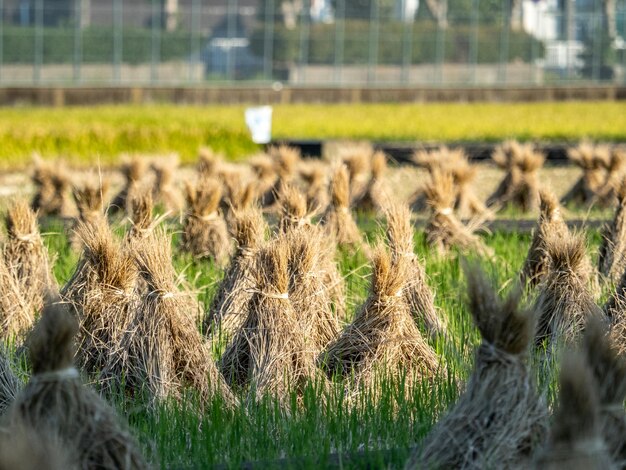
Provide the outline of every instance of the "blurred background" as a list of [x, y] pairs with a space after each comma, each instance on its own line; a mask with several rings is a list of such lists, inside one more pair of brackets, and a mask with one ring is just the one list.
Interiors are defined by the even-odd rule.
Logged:
[[404, 85], [447, 86], [506, 86], [614, 83], [626, 83], [626, 0], [0, 0], [0, 86], [54, 85], [148, 85], [173, 86], [270, 84], [292, 86], [349, 86], [386, 87]]

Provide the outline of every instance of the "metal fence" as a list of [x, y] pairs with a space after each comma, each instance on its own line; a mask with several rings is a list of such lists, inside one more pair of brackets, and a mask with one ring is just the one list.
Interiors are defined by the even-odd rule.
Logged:
[[558, 0], [523, 0], [519, 16], [512, 22], [511, 0], [501, 0], [499, 9], [481, 10], [481, 0], [467, 0], [472, 8], [458, 13], [449, 7], [446, 17], [434, 18], [422, 1], [418, 9], [407, 0], [224, 0], [0, 0], [0, 85], [177, 85], [277, 83], [318, 86], [451, 86], [532, 85], [592, 82], [626, 83], [626, 58], [624, 40], [626, 5], [618, 0], [612, 27], [608, 28], [602, 0], [568, 0], [571, 4], [582, 3], [585, 7], [561, 12]]

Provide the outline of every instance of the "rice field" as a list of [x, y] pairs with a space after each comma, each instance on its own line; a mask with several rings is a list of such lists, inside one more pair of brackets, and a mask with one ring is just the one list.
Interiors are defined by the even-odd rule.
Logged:
[[[61, 462], [109, 468], [399, 468], [403, 467], [480, 468], [499, 465], [544, 468], [566, 457], [567, 465], [601, 462], [622, 465], [618, 427], [625, 423], [626, 361], [621, 355], [624, 255], [621, 213], [626, 207], [626, 156], [620, 149], [584, 143], [570, 151], [571, 164], [566, 170], [545, 168], [543, 157], [531, 147], [506, 141], [499, 148], [487, 179], [459, 152], [446, 149], [414, 157], [417, 168], [389, 168], [383, 155], [346, 151], [334, 163], [302, 161], [290, 148], [271, 149], [269, 154], [236, 165], [204, 152], [193, 168], [179, 168], [172, 159], [128, 159], [119, 170], [95, 173], [38, 160], [31, 173], [33, 192], [16, 191], [3, 201], [7, 230], [0, 272], [0, 289], [11, 302], [0, 301], [5, 349], [0, 356], [0, 430], [31, 430], [44, 445], [61, 449]], [[567, 230], [566, 219], [613, 221], [610, 229]], [[221, 315], [224, 284], [228, 295], [244, 296], [242, 305]], [[27, 455], [0, 433], [0, 456]], [[484, 230], [486, 220], [508, 218], [513, 224], [505, 230]], [[539, 220], [534, 233], [514, 229], [517, 219]], [[22, 390], [9, 388], [11, 370]], [[335, 291], [335, 269], [345, 290]], [[24, 200], [40, 210], [37, 219]], [[232, 278], [234, 265], [244, 274]], [[559, 188], [549, 185], [558, 174]], [[63, 302], [55, 303], [54, 288]]]

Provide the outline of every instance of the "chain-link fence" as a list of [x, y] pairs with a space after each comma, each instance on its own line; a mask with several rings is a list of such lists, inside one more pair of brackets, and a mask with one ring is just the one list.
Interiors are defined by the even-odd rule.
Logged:
[[528, 85], [588, 82], [626, 82], [626, 59], [625, 48], [626, 0], [422, 0], [245, 0], [0, 0], [0, 85], [99, 85], [196, 85], [216, 83], [282, 83], [317, 86], [401, 86], [406, 85], [451, 86]]

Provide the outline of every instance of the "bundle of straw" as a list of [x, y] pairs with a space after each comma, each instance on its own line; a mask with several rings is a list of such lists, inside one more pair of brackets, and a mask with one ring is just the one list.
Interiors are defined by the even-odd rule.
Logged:
[[549, 262], [547, 250], [547, 240], [549, 237], [562, 238], [567, 238], [569, 234], [568, 227], [563, 219], [558, 200], [553, 193], [546, 191], [540, 191], [540, 213], [536, 229], [534, 232], [530, 247], [520, 275], [522, 283], [526, 283], [531, 286], [534, 286], [541, 282], [547, 271]]
[[446, 334], [446, 327], [445, 323], [438, 313], [434, 303], [434, 295], [428, 284], [425, 269], [414, 251], [414, 235], [411, 223], [411, 213], [408, 205], [389, 205], [385, 211], [387, 222], [386, 236], [392, 255], [392, 263], [397, 264], [404, 262], [408, 263], [407, 284], [403, 291], [404, 298], [410, 308], [413, 319], [433, 338]]
[[354, 250], [362, 249], [367, 252], [367, 248], [363, 241], [361, 234], [353, 217], [350, 211], [350, 191], [348, 173], [346, 166], [342, 165], [335, 169], [331, 183], [331, 203], [322, 217], [321, 223], [326, 229], [328, 234], [334, 238], [338, 246]]
[[337, 340], [330, 344], [326, 351], [320, 358], [328, 372], [332, 375], [338, 374], [345, 377], [353, 373], [356, 383], [360, 385], [371, 385], [377, 380], [376, 371], [383, 373], [386, 378], [402, 378], [405, 373], [408, 383], [418, 383], [422, 379], [432, 379], [440, 369], [439, 359], [434, 351], [423, 338], [412, 316], [405, 298], [404, 291], [408, 285], [409, 263], [404, 259], [397, 259], [393, 264], [390, 253], [382, 246], [377, 246], [373, 256], [373, 275], [369, 295], [365, 303], [359, 310], [353, 322], [345, 328]]
[[327, 209], [330, 202], [330, 197], [328, 187], [328, 169], [327, 165], [321, 163], [309, 165], [306, 169], [301, 172], [301, 176], [307, 185], [306, 192], [307, 206], [317, 213], [322, 213]]
[[508, 468], [523, 467], [522, 463], [529, 458], [541, 443], [547, 429], [548, 410], [543, 400], [539, 397], [528, 362], [529, 356], [529, 345], [533, 338], [534, 318], [533, 311], [521, 309], [519, 305], [521, 289], [516, 289], [505, 299], [501, 299], [477, 264], [466, 268], [470, 311], [482, 337], [482, 342], [477, 350], [474, 368], [464, 391], [456, 403], [436, 425], [424, 442], [420, 452], [414, 457], [409, 468], [451, 468], [478, 469], [495, 467]]
[[473, 232], [483, 222], [477, 218], [468, 225], [464, 225], [455, 215], [453, 206], [456, 196], [452, 175], [434, 169], [431, 174], [431, 178], [425, 189], [430, 212], [425, 231], [427, 244], [435, 248], [441, 254], [446, 254], [453, 246], [461, 250], [473, 250], [479, 254], [488, 256], [492, 253]]
[[297, 169], [301, 159], [299, 149], [283, 145], [271, 147], [268, 151], [271, 158], [272, 158], [274, 169], [278, 177], [273, 185], [260, 196], [260, 201], [263, 208], [272, 208], [277, 202], [280, 197], [282, 188], [285, 185], [291, 184], [295, 179], [297, 175]]
[[359, 210], [369, 212], [381, 210], [385, 205], [387, 198], [384, 182], [384, 177], [387, 170], [387, 157], [382, 151], [376, 151], [371, 158], [371, 176], [363, 192], [354, 202], [354, 207]]
[[225, 377], [233, 383], [241, 386], [250, 384], [257, 399], [267, 394], [274, 396], [281, 400], [289, 400], [289, 390], [300, 390], [307, 380], [316, 376], [316, 367], [312, 356], [307, 350], [306, 339], [289, 296], [288, 246], [285, 237], [278, 237], [259, 250], [255, 259], [254, 272], [256, 286], [249, 304], [249, 311], [246, 320], [229, 345], [221, 358], [220, 365]]
[[72, 193], [78, 209], [78, 218], [75, 222], [73, 231], [70, 236], [71, 244], [77, 250], [81, 249], [80, 240], [74, 237], [76, 227], [79, 223], [90, 224], [96, 224], [101, 219], [105, 217], [103, 210], [104, 208], [104, 198], [109, 186], [108, 180], [104, 180], [101, 184], [92, 180], [84, 182], [81, 186], [75, 186]]
[[39, 216], [59, 216], [65, 218], [72, 218], [75, 214], [75, 208], [72, 204], [70, 194], [71, 183], [69, 174], [62, 162], [49, 162], [36, 158], [32, 179], [36, 189], [31, 205], [33, 210], [37, 212]]
[[537, 345], [547, 340], [549, 346], [557, 345], [562, 341], [566, 343], [572, 343], [579, 337], [589, 317], [597, 315], [602, 317], [603, 313], [595, 303], [589, 287], [593, 270], [587, 255], [584, 237], [577, 235], [569, 235], [564, 237], [550, 236], [546, 241], [546, 250], [549, 259], [547, 272], [541, 285], [535, 308], [538, 313], [538, 320], [536, 336]]
[[170, 239], [164, 230], [155, 231], [143, 241], [132, 245], [133, 254], [139, 271], [147, 286], [147, 292], [143, 293], [138, 308], [118, 344], [114, 345], [109, 360], [101, 375], [101, 379], [111, 391], [120, 390], [123, 384], [129, 394], [136, 395], [145, 390], [153, 403], [167, 397], [178, 398], [184, 386], [190, 386], [197, 390], [203, 400], [207, 400], [219, 393], [226, 403], [233, 404], [235, 400], [219, 373], [210, 356], [210, 351], [197, 329], [195, 322], [198, 305], [188, 292], [180, 291], [175, 283], [176, 274], [173, 268]]
[[157, 161], [153, 163], [151, 167], [155, 174], [155, 183], [153, 189], [153, 196], [154, 200], [163, 205], [166, 211], [173, 213], [178, 213], [183, 209], [184, 203], [183, 198], [175, 184], [174, 177], [178, 164], [177, 159], [171, 158]]
[[222, 195], [222, 187], [218, 181], [211, 179], [199, 180], [195, 186], [188, 182], [185, 187], [188, 210], [183, 225], [182, 248], [196, 257], [211, 259], [219, 265], [223, 265], [228, 260], [231, 250], [231, 244], [225, 219], [218, 209]]
[[611, 224], [604, 227], [602, 231], [602, 242], [599, 251], [599, 271], [614, 283], [619, 282], [621, 276], [626, 270], [626, 178], [622, 183], [617, 195], [618, 205]]
[[573, 163], [582, 169], [583, 173], [571, 189], [562, 197], [561, 202], [564, 204], [572, 203], [588, 205], [598, 201], [598, 196], [602, 193], [606, 180], [606, 171], [610, 158], [610, 151], [607, 145], [594, 145], [587, 141], [583, 141], [575, 148], [568, 149], [568, 157]]
[[139, 157], [135, 157], [122, 165], [121, 171], [126, 180], [122, 189], [115, 195], [110, 203], [108, 210], [109, 214], [114, 214], [118, 212], [123, 212], [127, 210], [127, 200], [132, 190], [138, 186], [141, 179], [144, 175], [146, 173], [147, 167], [146, 161]]
[[217, 330], [225, 336], [230, 337], [239, 329], [247, 317], [248, 313], [248, 305], [255, 285], [252, 273], [255, 255], [263, 242], [267, 227], [262, 214], [258, 207], [240, 211], [233, 212], [232, 235], [236, 242], [236, 249], [215, 296], [204, 325], [207, 332]]
[[0, 350], [0, 417], [9, 408], [19, 393], [22, 386], [21, 380], [16, 375], [13, 370], [12, 361], [10, 358], [9, 353], [3, 346]]
[[348, 149], [346, 154], [342, 159], [342, 163], [347, 167], [349, 178], [348, 182], [350, 190], [349, 197], [349, 202], [352, 203], [360, 199], [363, 195], [367, 187], [368, 180], [368, 176], [370, 172], [371, 158], [371, 149], [370, 151], [356, 147], [353, 149]]
[[221, 157], [214, 152], [210, 147], [202, 147], [199, 151], [197, 164], [196, 165], [196, 170], [198, 174], [198, 178], [201, 180], [207, 178], [212, 178], [216, 177], [221, 164]]
[[30, 426], [22, 425], [11, 429], [0, 429], [0, 470], [39, 470], [43, 469], [52, 470], [76, 470], [80, 468], [76, 456], [77, 452], [72, 444], [68, 442], [63, 442], [55, 431], [48, 429], [35, 429]]
[[554, 415], [553, 423], [550, 430], [547, 444], [536, 458], [535, 467], [539, 469], [555, 470], [560, 469], [582, 470], [607, 469], [614, 468], [602, 434], [597, 385], [590, 369], [583, 355], [577, 352], [573, 352], [563, 357], [559, 382], [559, 403]]
[[133, 469], [148, 468], [132, 435], [120, 422], [114, 411], [95, 393], [82, 385], [78, 371], [72, 365], [74, 353], [73, 339], [79, 326], [68, 311], [62, 304], [54, 303], [46, 307], [39, 322], [29, 337], [27, 342], [33, 375], [7, 413], [7, 422], [10, 428], [20, 429], [24, 427], [56, 433], [63, 444], [75, 450], [76, 468], [110, 468]]
[[29, 303], [24, 298], [21, 286], [16, 278], [5, 262], [4, 259], [0, 258], [0, 338], [4, 340], [20, 337], [29, 330], [34, 321], [35, 311]]
[[49, 292], [54, 293], [58, 291], [58, 287], [52, 272], [52, 264], [49, 260], [49, 256], [40, 234], [36, 215], [24, 200], [18, 200], [10, 206], [6, 216], [7, 240], [4, 248], [3, 257], [7, 268], [15, 279], [23, 298], [23, 303], [28, 306], [32, 313], [40, 311], [43, 306], [44, 296]]
[[148, 186], [143, 186], [135, 185], [128, 193], [127, 198], [126, 209], [131, 226], [127, 234], [128, 241], [139, 240], [150, 235], [161, 219], [159, 218], [155, 219], [153, 216], [154, 207], [152, 193], [152, 189]]
[[496, 149], [492, 157], [493, 161], [501, 168], [506, 171], [506, 175], [495, 191], [487, 200], [487, 207], [497, 206], [501, 208], [511, 204], [525, 212], [535, 210], [539, 204], [539, 193], [538, 170], [543, 166], [546, 156], [534, 150], [532, 144], [520, 144], [514, 141], [508, 141]]

